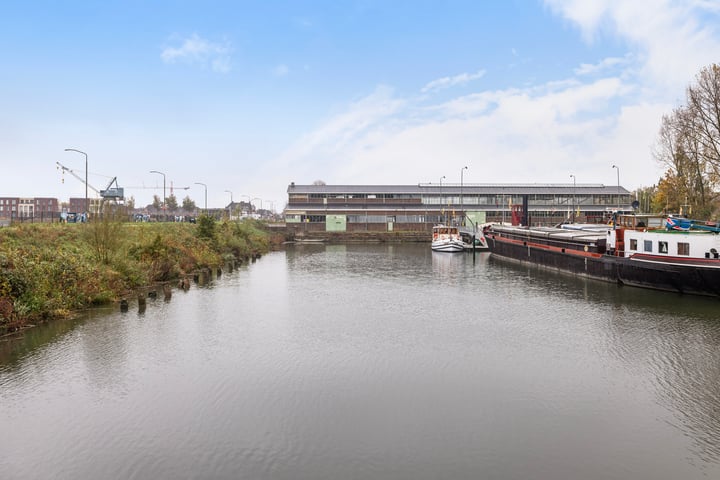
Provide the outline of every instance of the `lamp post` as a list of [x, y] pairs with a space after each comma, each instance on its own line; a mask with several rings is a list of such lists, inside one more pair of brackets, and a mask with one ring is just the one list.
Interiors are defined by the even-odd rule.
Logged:
[[460, 201], [461, 221], [461, 225], [464, 225], [464, 220], [463, 199], [463, 174], [465, 169], [466, 171], [469, 167], [465, 166], [460, 170], [461, 175], [460, 190]]
[[251, 199], [251, 202], [255, 200], [260, 200], [260, 210], [262, 210], [263, 209], [262, 204], [262, 199], [258, 197]]
[[618, 213], [620, 210], [620, 188], [619, 171], [619, 167], [615, 165], [611, 167], [617, 170], [617, 207]]
[[79, 153], [84, 155], [85, 159], [85, 214], [88, 215], [89, 206], [88, 201], [88, 156], [85, 152], [72, 148], [66, 148], [65, 151], [70, 151]]
[[224, 191], [230, 194], [230, 198], [229, 215], [230, 219], [232, 219], [232, 215], [233, 203], [233, 195], [232, 191], [228, 190], [226, 190]]
[[200, 182], [196, 182], [194, 183], [200, 185], [204, 186], [205, 195], [204, 199], [205, 201], [205, 206], [204, 211], [205, 209], [205, 215], [207, 215], [207, 185], [203, 183]]
[[162, 172], [154, 170], [153, 170], [148, 173], [153, 173], [162, 175], [163, 179], [163, 203], [162, 207], [165, 217], [167, 214], [166, 193], [166, 175]]
[[446, 176], [442, 176], [441, 178], [440, 176], [440, 201], [441, 213], [443, 217], [442, 222], [443, 223], [445, 223], [444, 216], [444, 201], [442, 187], [442, 180], [446, 178]]
[[576, 178], [574, 174], [570, 174], [570, 176], [573, 180], [573, 194], [572, 215], [572, 221], [574, 224], [575, 220], [575, 216], [576, 198]]

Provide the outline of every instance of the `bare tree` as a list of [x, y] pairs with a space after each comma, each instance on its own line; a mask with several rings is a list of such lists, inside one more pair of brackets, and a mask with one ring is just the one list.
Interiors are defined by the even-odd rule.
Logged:
[[720, 66], [714, 64], [708, 67], [703, 68], [696, 78], [696, 83], [688, 87], [687, 96], [688, 104], [693, 113], [693, 125], [698, 137], [700, 154], [708, 161], [716, 176], [720, 171]]
[[697, 83], [687, 88], [688, 105], [677, 108], [670, 114], [663, 116], [657, 144], [653, 153], [657, 161], [666, 168], [666, 173], [657, 192], [664, 198], [655, 199], [657, 203], [664, 204], [667, 208], [676, 210], [683, 205], [693, 206], [696, 214], [709, 215], [713, 212], [714, 191], [720, 182], [720, 67], [713, 65], [702, 70], [697, 77]]

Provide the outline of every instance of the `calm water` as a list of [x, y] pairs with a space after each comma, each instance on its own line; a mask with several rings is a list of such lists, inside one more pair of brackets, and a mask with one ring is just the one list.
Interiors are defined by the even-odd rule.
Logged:
[[0, 479], [175, 479], [186, 478], [287, 479], [720, 479], [720, 302], [625, 288], [530, 270], [484, 256], [432, 253], [427, 245], [296, 246], [224, 276], [208, 287], [174, 292], [172, 301], [151, 300], [144, 312], [95, 311], [83, 319], [30, 329], [19, 342], [0, 342]]

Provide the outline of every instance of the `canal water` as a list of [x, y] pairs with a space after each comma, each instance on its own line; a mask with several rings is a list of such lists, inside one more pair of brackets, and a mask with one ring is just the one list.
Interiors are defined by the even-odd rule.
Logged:
[[0, 477], [4, 479], [433, 479], [720, 479], [720, 303], [716, 300], [665, 294], [540, 272], [483, 255], [432, 253], [427, 245], [297, 245], [216, 279], [208, 286], [173, 292], [172, 300], [152, 299], [143, 311], [131, 303], [129, 311], [95, 310], [82, 318], [29, 329], [20, 340], [0, 340]]

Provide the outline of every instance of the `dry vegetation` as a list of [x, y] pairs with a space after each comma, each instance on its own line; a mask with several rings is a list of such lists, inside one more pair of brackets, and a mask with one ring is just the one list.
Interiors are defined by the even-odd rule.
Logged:
[[15, 330], [29, 323], [67, 316], [83, 308], [113, 302], [134, 289], [155, 283], [175, 280], [203, 268], [218, 268], [232, 261], [243, 260], [270, 250], [270, 237], [258, 222], [218, 222], [208, 217], [200, 217], [198, 224], [178, 223], [127, 223], [111, 219], [83, 224], [24, 225], [0, 229], [0, 332]]

